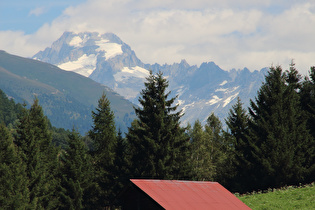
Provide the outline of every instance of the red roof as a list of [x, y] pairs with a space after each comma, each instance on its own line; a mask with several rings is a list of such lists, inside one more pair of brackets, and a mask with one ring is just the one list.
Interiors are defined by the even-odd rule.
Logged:
[[165, 180], [152, 180], [134, 179], [130, 181], [138, 187], [164, 208], [168, 210], [201, 209], [227, 209], [231, 210], [236, 209], [251, 209], [247, 206], [234, 195], [217, 182], [191, 181]]

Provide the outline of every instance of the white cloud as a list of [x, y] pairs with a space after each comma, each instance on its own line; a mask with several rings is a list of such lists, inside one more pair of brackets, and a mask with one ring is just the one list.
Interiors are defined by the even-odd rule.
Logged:
[[25, 35], [24, 32], [20, 31], [3, 31], [5, 32], [0, 32], [0, 49], [2, 49], [11, 53], [13, 53], [19, 55], [26, 56], [33, 52], [33, 45], [29, 43], [30, 36], [29, 35]]
[[12, 52], [25, 56], [31, 56], [39, 50], [51, 45], [65, 31], [87, 31], [112, 32], [116, 34], [133, 49], [141, 60], [146, 63], [169, 63], [178, 62], [182, 59], [186, 59], [189, 63], [198, 65], [202, 62], [213, 61], [225, 70], [248, 67], [252, 70], [270, 66], [272, 63], [287, 66], [293, 57], [301, 72], [306, 73], [311, 65], [315, 65], [314, 57], [315, 53], [315, 4], [305, 0], [299, 1], [293, 0], [289, 1], [279, 0], [274, 1], [246, 0], [237, 1], [227, 0], [218, 1], [210, 0], [197, 0], [193, 1], [183, 0], [153, 0], [149, 1], [143, 0], [89, 0], [84, 3], [74, 7], [67, 8], [60, 17], [56, 18], [53, 22], [45, 24], [35, 33], [31, 35], [26, 35], [20, 32], [0, 32], [0, 48]]
[[29, 12], [29, 16], [36, 15], [34, 16], [39, 16], [43, 14], [44, 12], [45, 14], [45, 9], [46, 11], [45, 7], [36, 7], [36, 8], [32, 10]]

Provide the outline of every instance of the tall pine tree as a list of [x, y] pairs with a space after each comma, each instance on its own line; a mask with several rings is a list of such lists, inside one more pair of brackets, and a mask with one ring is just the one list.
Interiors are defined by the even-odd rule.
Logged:
[[211, 158], [211, 142], [212, 140], [208, 132], [205, 132], [202, 127], [201, 123], [198, 119], [194, 124], [194, 125], [191, 132], [191, 157], [192, 171], [193, 175], [192, 178], [193, 180], [204, 181], [208, 181], [213, 180], [214, 176], [215, 169], [213, 161]]
[[315, 173], [315, 68], [314, 66], [310, 68], [309, 77], [306, 77], [302, 84], [300, 95], [301, 103], [303, 111], [304, 111], [305, 117], [307, 120], [307, 128], [309, 129], [312, 136], [312, 140], [309, 145], [304, 145], [309, 148], [308, 149], [308, 153], [309, 155], [307, 159], [307, 165], [308, 171], [307, 182], [312, 182], [314, 181]]
[[96, 181], [99, 185], [101, 190], [99, 194], [99, 207], [111, 201], [113, 193], [114, 181], [114, 175], [112, 172], [114, 169], [115, 151], [117, 143], [116, 126], [115, 128], [114, 114], [110, 106], [110, 102], [107, 98], [104, 92], [98, 102], [98, 106], [95, 111], [92, 111], [93, 124], [92, 128], [89, 132], [89, 136], [92, 141], [92, 156], [95, 167], [95, 175]]
[[299, 101], [299, 97], [296, 91], [298, 78], [293, 69], [290, 70], [290, 74], [285, 74], [282, 70], [280, 66], [275, 67], [271, 67], [265, 79], [265, 82], [259, 90], [256, 102], [251, 101], [250, 114], [253, 120], [250, 125], [252, 134], [251, 137], [254, 142], [252, 146], [253, 164], [258, 167], [254, 176], [257, 178], [257, 187], [263, 189], [271, 187], [278, 187], [289, 184], [297, 184], [304, 181], [306, 172], [305, 163], [305, 159], [304, 144], [310, 142], [310, 136], [308, 131], [305, 126], [306, 122], [302, 115], [301, 107]]
[[211, 148], [210, 153], [212, 162], [215, 164], [214, 169], [215, 169], [214, 173], [215, 179], [219, 179], [224, 174], [225, 168], [224, 163], [227, 157], [227, 154], [228, 142], [226, 142], [224, 137], [223, 134], [222, 124], [218, 117], [213, 113], [211, 113], [207, 119], [205, 127], [205, 130], [208, 135], [210, 139], [209, 140], [211, 143]]
[[127, 143], [125, 137], [124, 139], [121, 132], [119, 128], [117, 139], [117, 143], [115, 151], [114, 169], [112, 172], [114, 176], [114, 180], [115, 186], [114, 184], [113, 194], [116, 195], [128, 184], [129, 184], [129, 177], [130, 171], [129, 173], [130, 163], [127, 153]]
[[58, 179], [56, 179], [57, 169], [57, 149], [52, 145], [51, 140], [52, 140], [50, 132], [48, 129], [48, 123], [47, 119], [44, 115], [41, 107], [38, 103], [36, 98], [29, 111], [25, 107], [19, 119], [19, 123], [15, 140], [16, 145], [18, 146], [19, 152], [24, 163], [26, 163], [26, 170], [29, 181], [30, 200], [31, 208], [38, 209], [46, 208], [47, 209], [56, 207], [58, 203], [57, 189]]
[[97, 194], [98, 185], [94, 182], [93, 177], [94, 173], [91, 158], [86, 145], [85, 145], [80, 136], [74, 129], [69, 135], [68, 146], [64, 152], [62, 156], [61, 176], [60, 201], [60, 205], [59, 203], [61, 209], [92, 209], [94, 204], [94, 200], [93, 199]]
[[151, 72], [145, 83], [145, 89], [142, 90], [139, 101], [142, 107], [134, 109], [138, 118], [132, 125], [127, 135], [127, 138], [131, 155], [133, 177], [168, 179], [178, 179], [187, 177], [189, 172], [187, 163], [188, 159], [188, 137], [185, 136], [184, 129], [180, 127], [181, 111], [176, 112], [177, 106], [173, 104], [176, 98], [170, 98], [170, 92], [167, 92], [168, 82], [163, 76], [161, 72], [154, 76]]
[[243, 193], [250, 191], [257, 181], [252, 175], [255, 169], [252, 164], [251, 143], [252, 145], [251, 139], [249, 136], [249, 117], [246, 112], [239, 97], [236, 104], [232, 106], [232, 109], [230, 109], [229, 114], [226, 120], [226, 124], [229, 130], [225, 134], [225, 138], [229, 138], [228, 142], [231, 142], [228, 160], [229, 164], [225, 163], [224, 165], [230, 165], [230, 168], [226, 172], [224, 176], [225, 178], [226, 185], [231, 191]]

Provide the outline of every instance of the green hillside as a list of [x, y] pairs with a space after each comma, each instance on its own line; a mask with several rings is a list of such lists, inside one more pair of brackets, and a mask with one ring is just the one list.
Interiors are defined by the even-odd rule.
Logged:
[[70, 129], [74, 126], [78, 128], [82, 134], [91, 128], [91, 112], [96, 106], [99, 98], [104, 91], [111, 103], [111, 107], [115, 114], [117, 127], [119, 127], [125, 132], [134, 117], [133, 104], [105, 86], [95, 82], [88, 78], [82, 76], [75, 73], [62, 70], [57, 67], [50, 64], [22, 57], [12, 55], [0, 50], [0, 87], [8, 96], [13, 98], [17, 102], [23, 103], [25, 101], [28, 105], [32, 104], [35, 96], [39, 99], [40, 104], [43, 108], [45, 113], [55, 127], [62, 127], [66, 129]]
[[289, 187], [282, 189], [269, 190], [269, 192], [265, 193], [255, 193], [238, 196], [240, 200], [244, 202], [247, 205], [254, 210], [255, 209], [304, 209], [306, 210], [315, 209], [315, 183], [311, 183], [313, 184], [300, 187]]

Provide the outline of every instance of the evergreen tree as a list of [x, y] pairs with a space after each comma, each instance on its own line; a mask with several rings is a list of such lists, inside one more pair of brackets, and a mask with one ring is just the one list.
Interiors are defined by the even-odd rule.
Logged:
[[181, 111], [176, 112], [177, 106], [172, 105], [176, 98], [169, 98], [170, 92], [166, 93], [168, 82], [163, 76], [161, 72], [154, 76], [151, 72], [145, 83], [145, 89], [142, 90], [139, 100], [142, 108], [135, 108], [135, 111], [138, 118], [135, 122], [133, 122], [127, 136], [128, 143], [130, 147], [133, 177], [168, 179], [176, 179], [188, 177], [188, 145], [189, 141], [184, 129], [180, 127]]
[[105, 202], [109, 203], [113, 194], [114, 180], [114, 174], [111, 172], [114, 170], [115, 150], [117, 143], [116, 130], [114, 118], [114, 114], [110, 107], [110, 102], [107, 98], [104, 92], [98, 102], [98, 106], [95, 111], [96, 112], [92, 111], [93, 124], [92, 130], [89, 131], [89, 136], [93, 142], [92, 147], [92, 154], [93, 160], [95, 167], [95, 175], [96, 181], [99, 185], [101, 190], [99, 194], [99, 204], [100, 208]]
[[246, 112], [239, 97], [236, 104], [232, 106], [232, 109], [230, 109], [229, 114], [226, 121], [226, 125], [228, 126], [228, 132], [225, 133], [225, 138], [229, 138], [228, 142], [232, 142], [230, 146], [231, 149], [229, 154], [228, 163], [223, 164], [226, 166], [231, 164], [230, 168], [225, 172], [225, 177], [228, 181], [225, 180], [227, 186], [230, 190], [239, 192], [244, 193], [250, 191], [257, 180], [253, 179], [254, 177], [252, 176], [254, 168], [252, 164], [251, 145], [252, 144], [251, 139], [249, 135], [249, 117]]
[[24, 209], [28, 208], [29, 197], [28, 184], [28, 180], [26, 176], [25, 168], [25, 164], [23, 163], [18, 155], [11, 135], [7, 129], [3, 124], [0, 124], [0, 205], [2, 209]]
[[[290, 65], [290, 69], [286, 71], [287, 78], [287, 82], [289, 91], [294, 91], [298, 93], [298, 102], [299, 107], [298, 111], [300, 116], [298, 117], [301, 119], [300, 124], [294, 134], [297, 135], [303, 135], [303, 128], [307, 134], [311, 133], [311, 136], [307, 135], [301, 143], [300, 142], [301, 147], [297, 147], [296, 153], [300, 160], [305, 170], [305, 175], [303, 175], [303, 182], [310, 182], [314, 181], [315, 173], [315, 140], [313, 134], [315, 126], [313, 124], [309, 124], [311, 119], [315, 123], [315, 108], [309, 109], [308, 113], [304, 108], [301, 91], [303, 83], [301, 80], [302, 76], [298, 72], [292, 60]], [[314, 93], [312, 98], [311, 93], [309, 102], [313, 100], [313, 105], [315, 105], [314, 100]], [[314, 74], [314, 68], [313, 71], [313, 76], [312, 73], [312, 66], [310, 74], [311, 78], [315, 79]], [[312, 105], [308, 106], [312, 108]], [[312, 125], [313, 127], [309, 126]], [[314, 111], [312, 112], [310, 110]], [[315, 90], [314, 86], [313, 87]], [[302, 138], [304, 137], [299, 137]]]
[[301, 107], [299, 101], [299, 97], [296, 91], [298, 78], [292, 69], [290, 75], [283, 73], [281, 67], [277, 66], [276, 68], [271, 67], [265, 79], [265, 82], [260, 89], [256, 98], [256, 103], [251, 101], [250, 115], [254, 119], [250, 125], [252, 134], [251, 137], [253, 142], [252, 149], [253, 159], [251, 160], [254, 165], [258, 167], [253, 176], [257, 178], [257, 187], [263, 189], [271, 187], [278, 187], [289, 184], [297, 184], [303, 182], [305, 178], [305, 156], [308, 152], [302, 150], [306, 149], [303, 145], [310, 141], [310, 136], [306, 126], [306, 122], [302, 115]]
[[308, 120], [307, 124], [310, 131], [313, 137], [315, 138], [315, 66], [310, 68], [309, 77], [306, 77], [302, 84], [300, 95], [301, 97], [301, 103], [302, 107], [306, 114], [306, 116]]
[[295, 68], [295, 64], [292, 59], [289, 70], [286, 70], [285, 75], [286, 73], [286, 79], [287, 85], [291, 87], [291, 89], [294, 89], [295, 91], [299, 91], [302, 85], [301, 86], [301, 81], [302, 77], [299, 73], [297, 69]]
[[211, 148], [210, 153], [212, 162], [215, 164], [215, 170], [214, 175], [216, 179], [217, 179], [223, 175], [225, 168], [224, 163], [227, 157], [227, 148], [228, 144], [223, 137], [223, 133], [222, 124], [218, 117], [213, 113], [211, 113], [211, 114], [207, 119], [205, 127], [205, 130], [208, 135], [210, 139], [211, 144]]
[[300, 93], [301, 104], [305, 115], [305, 119], [307, 119], [307, 128], [309, 129], [312, 136], [312, 140], [309, 145], [304, 145], [308, 148], [309, 154], [309, 155], [306, 161], [309, 163], [307, 163], [308, 173], [307, 182], [311, 182], [314, 181], [315, 173], [315, 67], [310, 67], [309, 77], [306, 77], [302, 84], [301, 90]]
[[55, 208], [58, 203], [58, 198], [56, 188], [58, 181], [56, 178], [57, 170], [57, 150], [51, 143], [51, 135], [47, 128], [48, 126], [47, 119], [43, 114], [42, 109], [38, 102], [36, 98], [29, 111], [25, 107], [19, 119], [19, 124], [17, 130], [17, 135], [15, 139], [15, 143], [19, 148], [19, 153], [24, 163], [26, 163], [26, 170], [29, 181], [30, 200], [31, 208], [38, 209], [47, 208], [45, 209]]
[[117, 139], [117, 144], [115, 152], [114, 170], [112, 172], [114, 175], [114, 180], [115, 185], [113, 190], [113, 194], [114, 196], [122, 190], [129, 182], [129, 174], [130, 174], [129, 170], [130, 166], [130, 162], [127, 155], [127, 143], [125, 138], [123, 138], [120, 130], [119, 128]]
[[227, 127], [228, 125], [229, 133], [235, 138], [234, 141], [234, 145], [235, 149], [237, 147], [245, 144], [247, 136], [248, 136], [248, 126], [249, 118], [246, 113], [245, 109], [243, 109], [243, 103], [242, 103], [240, 98], [237, 98], [237, 103], [231, 107], [233, 108], [229, 110], [229, 114], [226, 121]]
[[92, 209], [94, 201], [93, 202], [93, 197], [96, 196], [96, 190], [98, 187], [94, 182], [93, 177], [94, 173], [91, 159], [86, 146], [77, 132], [74, 130], [69, 134], [68, 145], [62, 156], [61, 178], [60, 203], [60, 209]]
[[203, 130], [201, 123], [198, 119], [195, 123], [191, 132], [191, 160], [193, 176], [192, 177], [193, 180], [204, 181], [208, 181], [213, 180], [215, 168], [211, 158], [211, 140], [212, 140], [208, 133]]

